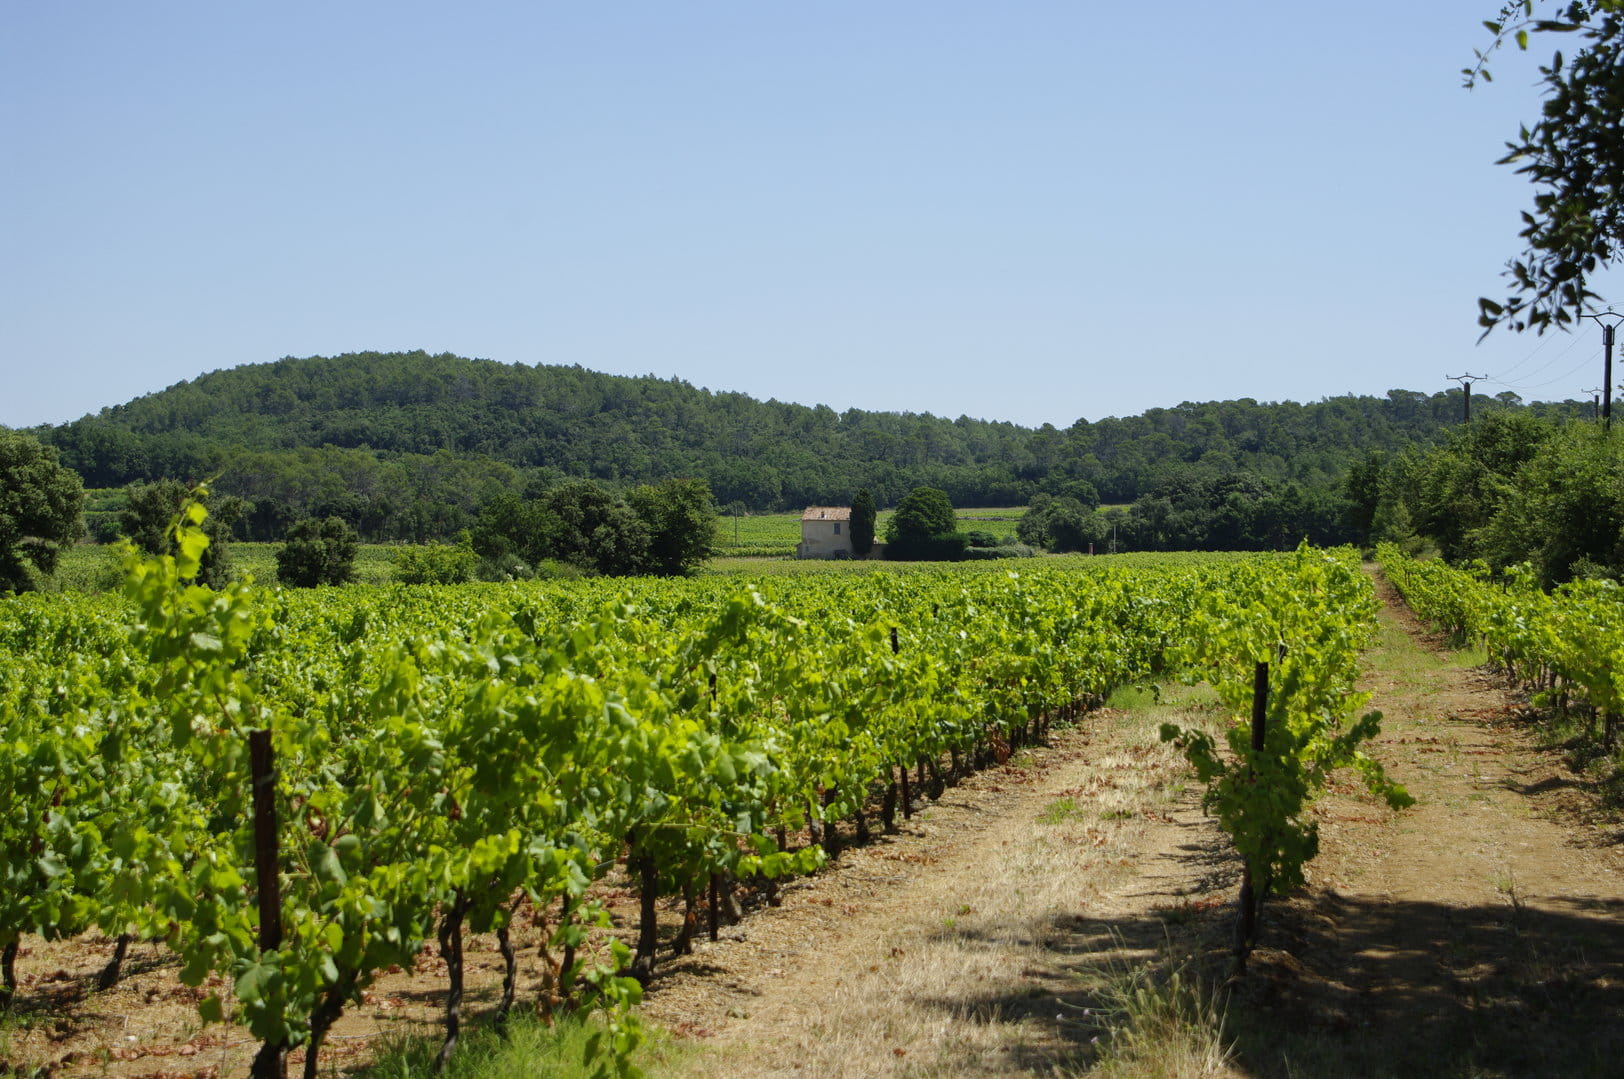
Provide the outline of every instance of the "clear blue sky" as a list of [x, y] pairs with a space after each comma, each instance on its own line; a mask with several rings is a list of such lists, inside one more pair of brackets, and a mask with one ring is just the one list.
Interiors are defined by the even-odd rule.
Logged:
[[154, 3], [11, 3], [0, 30], [0, 425], [60, 422], [215, 369], [300, 355], [420, 348], [513, 362], [665, 376], [766, 399], [1063, 425], [1198, 399], [1311, 400], [1340, 393], [1446, 389], [1445, 374], [1487, 373], [1533, 400], [1574, 396], [1600, 382], [1600, 334], [1477, 338], [1475, 298], [1499, 292], [1529, 188], [1494, 159], [1537, 104], [1534, 55], [1503, 55], [1493, 84], [1468, 93], [1459, 81], [1499, 0], [1117, 4], [959, 0], [800, 3], [622, 0], [612, 3]]

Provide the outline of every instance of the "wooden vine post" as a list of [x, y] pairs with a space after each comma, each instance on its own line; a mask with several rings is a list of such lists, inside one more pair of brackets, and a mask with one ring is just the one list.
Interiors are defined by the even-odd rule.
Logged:
[[[261, 955], [278, 950], [282, 942], [278, 825], [275, 800], [276, 792], [275, 758], [269, 729], [249, 731], [257, 904], [259, 916], [259, 948]], [[282, 1040], [263, 1044], [252, 1062], [251, 1079], [287, 1079], [287, 1044]]]
[[[1251, 861], [1244, 861], [1235, 938], [1236, 973], [1244, 971], [1246, 959], [1256, 940], [1258, 916], [1263, 891], [1268, 884], [1253, 880]], [[1265, 744], [1268, 689], [1269, 685], [1269, 663], [1259, 662], [1254, 667], [1251, 735], [1251, 749], [1254, 759], [1263, 753]]]
[[[911, 820], [912, 812], [912, 806], [909, 782], [909, 770], [905, 761], [897, 767], [899, 776], [901, 808], [905, 820]], [[890, 645], [893, 655], [900, 654], [900, 645], [897, 626], [891, 626], [889, 632]], [[921, 763], [921, 774], [923, 767]]]
[[722, 873], [713, 870], [709, 875], [708, 888], [708, 937], [712, 943], [719, 941], [720, 914], [720, 895]]
[[20, 941], [15, 939], [5, 944], [0, 951], [0, 1012], [8, 1010], [15, 996], [17, 983], [15, 964], [20, 950]]

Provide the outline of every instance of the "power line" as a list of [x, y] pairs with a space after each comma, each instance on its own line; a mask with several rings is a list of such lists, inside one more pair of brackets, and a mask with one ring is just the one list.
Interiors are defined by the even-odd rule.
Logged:
[[[1582, 333], [1571, 334], [1568, 346], [1539, 366], [1522, 374], [1523, 379], [1534, 377], [1549, 369], [1553, 365], [1559, 362], [1581, 342], [1587, 339], [1587, 335]], [[1510, 382], [1501, 383], [1515, 389], [1516, 385]], [[1519, 365], [1515, 365], [1512, 369], [1505, 372], [1507, 376]]]
[[1581, 360], [1577, 365], [1565, 372], [1543, 383], [1511, 383], [1493, 379], [1488, 380], [1517, 392], [1540, 389], [1569, 379], [1594, 361], [1596, 353], [1591, 353]]
[[[1521, 367], [1535, 358], [1557, 337], [1555, 333], [1540, 336], [1539, 344], [1522, 359], [1507, 369], [1503, 373], [1508, 376], [1514, 373]], [[1570, 342], [1569, 348], [1573, 347]]]

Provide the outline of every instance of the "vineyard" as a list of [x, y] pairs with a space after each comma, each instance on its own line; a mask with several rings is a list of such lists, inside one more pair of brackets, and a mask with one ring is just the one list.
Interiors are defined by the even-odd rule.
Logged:
[[[741, 567], [750, 572], [786, 572], [785, 560], [792, 560], [801, 538], [800, 512], [720, 517], [715, 525], [714, 550], [725, 562], [711, 568], [727, 572]], [[118, 590], [122, 569], [116, 546], [88, 544], [66, 550], [52, 584], [61, 591]], [[356, 581], [365, 584], [386, 584], [397, 580], [396, 556], [406, 544], [361, 543], [355, 563]], [[251, 575], [261, 583], [276, 581], [276, 554], [282, 543], [236, 541], [231, 544], [231, 559], [237, 575]], [[961, 530], [983, 530], [1001, 537], [1012, 536], [1025, 509], [1019, 508], [965, 508], [955, 511]], [[881, 539], [892, 512], [884, 509], [878, 513], [877, 529]], [[788, 572], [805, 572], [805, 563], [800, 563]], [[91, 494], [106, 497], [110, 492], [96, 491]]]
[[[1381, 771], [1357, 753], [1378, 717], [1355, 719], [1354, 666], [1375, 605], [1350, 552], [1110, 563], [775, 578], [568, 582], [287, 592], [237, 583], [218, 593], [188, 583], [205, 543], [196, 508], [178, 532], [180, 557], [129, 561], [126, 597], [21, 596], [0, 606], [0, 789], [10, 810], [0, 822], [0, 929], [6, 1002], [18, 993], [13, 963], [25, 934], [57, 939], [96, 928], [118, 943], [103, 980], [111, 985], [128, 940], [160, 940], [179, 957], [184, 984], [201, 988], [200, 1018], [241, 1023], [261, 1044], [255, 1074], [281, 1074], [289, 1050], [303, 1047], [305, 1075], [315, 1075], [324, 1035], [382, 972], [408, 965], [431, 942], [446, 964], [444, 1057], [460, 1038], [465, 936], [492, 934], [507, 966], [497, 1025], [514, 1009], [517, 960], [508, 936], [516, 917], [544, 928], [544, 1009], [597, 1008], [605, 1018], [589, 1049], [605, 1070], [622, 1070], [640, 1035], [634, 1006], [659, 957], [655, 903], [676, 896], [686, 911], [676, 950], [729, 915], [742, 895], [770, 898], [785, 875], [808, 873], [909, 814], [960, 776], [1083, 716], [1117, 686], [1172, 676], [1211, 682], [1239, 716], [1254, 713], [1257, 665], [1274, 664], [1266, 750], [1250, 751], [1253, 726], [1242, 717], [1224, 753], [1200, 732], [1172, 731], [1210, 785], [1209, 799], [1263, 893], [1293, 884], [1317, 839], [1301, 809], [1336, 764], [1356, 763], [1379, 788]], [[636, 892], [639, 917], [617, 922], [599, 897], [611, 875]], [[1280, 796], [1249, 796], [1265, 773]]]
[[1531, 694], [1535, 704], [1548, 705], [1562, 718], [1578, 717], [1590, 727], [1591, 741], [1608, 753], [1615, 749], [1624, 712], [1624, 589], [1611, 579], [1577, 579], [1545, 593], [1528, 567], [1517, 567], [1496, 580], [1482, 566], [1475, 571], [1453, 567], [1441, 561], [1416, 561], [1387, 544], [1377, 551], [1384, 571], [1418, 616], [1446, 630], [1456, 642], [1481, 641], [1492, 664]]
[[[723, 557], [782, 558], [793, 557], [801, 538], [800, 512], [776, 514], [758, 514], [721, 517], [716, 524], [715, 547]], [[1001, 537], [1012, 536], [1024, 512], [1024, 507], [1009, 508], [961, 508], [954, 512], [960, 529], [985, 531]], [[876, 535], [882, 540], [893, 511], [886, 509], [879, 511], [876, 521]]]

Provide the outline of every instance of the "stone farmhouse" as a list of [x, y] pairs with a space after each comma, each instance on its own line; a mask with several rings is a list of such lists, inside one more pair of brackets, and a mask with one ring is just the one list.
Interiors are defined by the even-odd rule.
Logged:
[[847, 507], [810, 506], [806, 508], [801, 519], [802, 539], [797, 548], [797, 558], [810, 559], [853, 558], [853, 552], [850, 533], [851, 508]]

